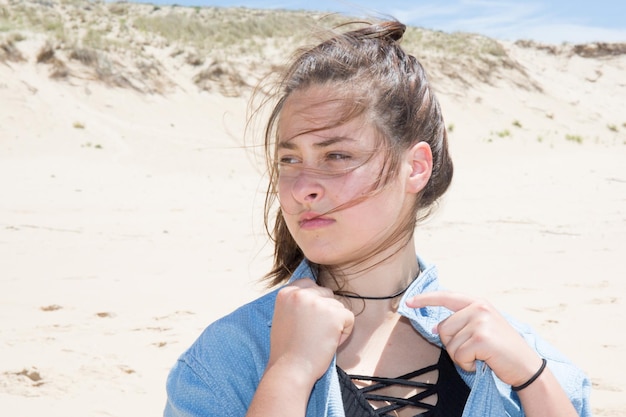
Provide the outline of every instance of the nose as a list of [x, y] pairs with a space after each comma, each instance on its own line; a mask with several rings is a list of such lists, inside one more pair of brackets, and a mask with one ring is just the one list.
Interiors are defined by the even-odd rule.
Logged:
[[302, 204], [310, 204], [320, 199], [323, 195], [324, 189], [318, 178], [305, 171], [307, 170], [302, 170], [297, 177], [293, 179], [291, 190], [292, 195], [295, 200]]

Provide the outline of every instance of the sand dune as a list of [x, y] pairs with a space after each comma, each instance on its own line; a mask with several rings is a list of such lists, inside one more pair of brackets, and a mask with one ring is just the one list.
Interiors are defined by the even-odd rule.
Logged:
[[[280, 62], [283, 48], [269, 42], [258, 49], [269, 57], [265, 66], [240, 54], [237, 62], [212, 58], [200, 65], [191, 58], [204, 56], [201, 47], [187, 48], [150, 33], [132, 39], [150, 53], [151, 66], [142, 74], [133, 55], [112, 49], [104, 56], [115, 64], [106, 77], [98, 77], [98, 69], [70, 56], [81, 48], [57, 43], [51, 59], [40, 60], [51, 34], [26, 27], [6, 33], [0, 40], [0, 302], [0, 404], [5, 416], [103, 416], [160, 415], [165, 400], [164, 383], [169, 367], [208, 323], [264, 291], [257, 281], [268, 268], [270, 249], [262, 228], [263, 178], [261, 166], [243, 140], [247, 98], [263, 71]], [[625, 56], [619, 45], [554, 46], [522, 42], [498, 44], [502, 54], [488, 60], [423, 53], [446, 113], [456, 167], [455, 183], [435, 216], [417, 229], [417, 246], [426, 259], [438, 264], [447, 286], [489, 298], [502, 309], [527, 322], [579, 364], [593, 380], [593, 408], [597, 416], [626, 416], [625, 384], [621, 377], [621, 360], [626, 354], [626, 289], [623, 247], [626, 242], [626, 175]], [[75, 23], [80, 11], [88, 29], [94, 13], [106, 11], [113, 32], [120, 19], [167, 12], [152, 6], [52, 3], [47, 7]], [[18, 2], [0, 2], [0, 20], [14, 15]], [[448, 61], [457, 63], [454, 74], [442, 64]], [[494, 65], [487, 74], [478, 70], [488, 62]], [[65, 66], [65, 76], [53, 75]], [[192, 13], [180, 7], [176, 13]]]

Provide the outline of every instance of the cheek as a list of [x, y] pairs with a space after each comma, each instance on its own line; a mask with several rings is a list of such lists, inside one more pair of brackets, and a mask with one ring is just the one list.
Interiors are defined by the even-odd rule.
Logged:
[[391, 183], [377, 190], [373, 187], [369, 188], [365, 192], [373, 191], [372, 195], [367, 196], [363, 204], [365, 210], [373, 214], [374, 221], [379, 220], [387, 222], [394, 218], [393, 222], [397, 221], [402, 215], [408, 202], [406, 195], [402, 190], [400, 184], [396, 183]]
[[297, 200], [294, 198], [293, 191], [293, 180], [285, 179], [279, 179], [277, 183], [277, 198], [279, 205], [281, 211], [288, 227], [291, 231], [293, 224], [293, 216], [297, 214], [301, 211], [301, 207]]
[[376, 178], [371, 175], [373, 174], [366, 172], [355, 172], [350, 175], [335, 179], [333, 183], [333, 187], [330, 187], [329, 190], [335, 198], [335, 200], [344, 203], [357, 200], [361, 200], [363, 198], [369, 199], [373, 197], [372, 193], [376, 194]]
[[277, 190], [279, 202], [283, 203], [281, 202], [291, 197], [291, 192], [293, 185], [293, 181], [291, 181], [287, 178], [283, 177], [279, 177], [277, 181]]

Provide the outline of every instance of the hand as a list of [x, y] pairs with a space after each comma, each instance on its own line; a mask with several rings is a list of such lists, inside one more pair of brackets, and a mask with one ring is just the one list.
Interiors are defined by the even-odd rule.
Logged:
[[348, 338], [352, 330], [354, 322], [354, 315], [341, 303], [335, 299], [331, 290], [319, 286], [313, 281], [309, 279], [300, 279], [280, 290], [277, 296], [271, 332], [271, 341], [270, 356], [268, 367], [278, 363], [289, 366], [292, 372], [301, 372], [304, 378], [311, 378], [313, 383], [324, 374], [328, 367], [339, 346]]
[[420, 294], [410, 299], [406, 303], [408, 307], [415, 308], [430, 306], [442, 306], [452, 311], [452, 315], [438, 324], [437, 329], [432, 329], [438, 333], [451, 358], [463, 369], [467, 371], [475, 371], [475, 360], [483, 360], [501, 380], [510, 385], [519, 385], [527, 381], [541, 365], [541, 360], [539, 356], [497, 310], [488, 302], [457, 293], [440, 291]]

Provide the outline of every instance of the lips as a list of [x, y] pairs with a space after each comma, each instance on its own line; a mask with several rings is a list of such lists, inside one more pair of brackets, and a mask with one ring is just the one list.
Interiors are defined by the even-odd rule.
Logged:
[[307, 212], [300, 216], [299, 223], [301, 229], [310, 230], [316, 229], [328, 226], [336, 222], [331, 218], [317, 214], [318, 213]]

